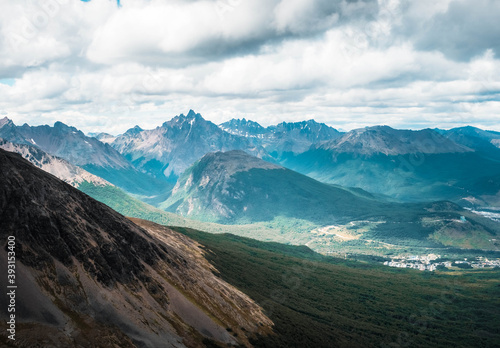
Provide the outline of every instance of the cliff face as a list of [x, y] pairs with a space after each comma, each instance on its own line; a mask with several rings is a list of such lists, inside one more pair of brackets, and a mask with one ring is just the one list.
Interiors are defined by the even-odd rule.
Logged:
[[[255, 303], [242, 293], [213, 274], [218, 272], [204, 259], [201, 246], [184, 236], [161, 226], [138, 220], [131, 221], [65, 183], [33, 166], [18, 155], [0, 150], [0, 224], [1, 262], [6, 263], [6, 242], [9, 235], [16, 237], [17, 333], [17, 345], [29, 347], [42, 343], [58, 346], [75, 346], [200, 347], [209, 339], [224, 345], [238, 344], [249, 345], [248, 336], [270, 333], [272, 323]], [[6, 303], [1, 303], [0, 316], [7, 319]], [[0, 341], [7, 342], [5, 336], [1, 336]], [[2, 288], [7, 279], [1, 278]]]

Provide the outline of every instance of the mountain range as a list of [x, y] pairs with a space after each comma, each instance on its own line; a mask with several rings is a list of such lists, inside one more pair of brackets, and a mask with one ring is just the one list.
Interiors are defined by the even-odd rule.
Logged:
[[[51, 172], [49, 162], [64, 166], [76, 179], [67, 179], [67, 174], [52, 172], [65, 181], [77, 180], [79, 189], [116, 208], [134, 216], [156, 216], [162, 221], [177, 221], [184, 226], [194, 226], [189, 220], [160, 214], [152, 207], [139, 202], [137, 198], [162, 210], [196, 220], [226, 224], [267, 224], [264, 229], [279, 229], [282, 237], [306, 243], [312, 239], [296, 233], [334, 225], [345, 226], [351, 221], [369, 221], [369, 236], [362, 232], [368, 238], [397, 240], [396, 236], [447, 245], [489, 247], [488, 236], [496, 234], [496, 229], [478, 217], [471, 216], [460, 208], [493, 208], [500, 200], [500, 149], [494, 145], [499, 133], [467, 127], [447, 131], [427, 129], [419, 131], [399, 130], [385, 126], [369, 127], [344, 133], [312, 120], [266, 127], [245, 119], [234, 119], [218, 126], [191, 110], [187, 115], [180, 115], [149, 131], [137, 126], [118, 136], [102, 133], [92, 137], [59, 122], [52, 126], [16, 126], [6, 117], [0, 123], [0, 136], [10, 141], [10, 150], [22, 153], [36, 165]], [[465, 237], [462, 242], [455, 242], [448, 236], [459, 227]], [[431, 226], [426, 222], [433, 219], [425, 210], [435, 212], [435, 206], [445, 207], [437, 209], [439, 223]], [[42, 166], [36, 158], [42, 156], [40, 150], [53, 157]], [[468, 216], [470, 224], [455, 225], [461, 216]], [[81, 175], [88, 172], [103, 179], [90, 178], [83, 180]], [[442, 200], [449, 200], [459, 205], [441, 204]], [[293, 230], [296, 237], [284, 237]], [[100, 179], [111, 184], [96, 184]], [[133, 215], [131, 207], [141, 212]]]
[[[22, 347], [266, 347], [439, 346], [496, 347], [500, 341], [498, 269], [464, 270], [468, 262], [458, 261], [432, 274], [386, 267], [394, 256], [426, 255], [451, 260], [499, 258], [500, 226], [496, 218], [500, 201], [499, 133], [468, 127], [449, 130], [427, 129], [419, 131], [399, 130], [380, 125], [343, 133], [313, 120], [265, 127], [248, 120], [233, 120], [218, 126], [193, 111], [177, 116], [151, 131], [137, 126], [118, 136], [102, 133], [90, 137], [73, 127], [58, 122], [53, 126], [17, 126], [5, 117], [0, 123], [0, 268], [7, 269], [8, 252], [15, 249], [16, 342], [7, 339], [8, 297], [0, 295], [0, 345]], [[2, 277], [0, 284], [6, 290], [8, 277]]]
[[342, 133], [329, 126], [311, 120], [265, 127], [247, 119], [233, 119], [218, 126], [191, 110], [187, 115], [179, 115], [151, 130], [145, 130], [137, 126], [118, 136], [102, 133], [90, 138], [76, 129], [58, 122], [53, 126], [16, 126], [7, 118], [0, 121], [0, 136], [11, 142], [36, 146], [48, 153], [65, 159], [154, 205], [160, 204], [169, 198], [171, 191], [185, 170], [209, 152], [242, 150], [251, 155], [296, 171], [326, 183], [359, 188], [379, 196], [385, 196], [398, 202], [415, 202], [447, 199], [464, 206], [477, 207], [494, 207], [500, 200], [498, 180], [500, 176], [500, 133], [469, 127], [456, 128], [451, 130], [427, 129], [419, 131], [399, 130], [384, 126], [369, 127]]
[[256, 145], [263, 146], [269, 155], [279, 160], [286, 154], [296, 154], [304, 152], [313, 144], [320, 142], [338, 138], [342, 133], [331, 127], [325, 124], [311, 120], [291, 123], [283, 122], [277, 125], [264, 128], [259, 123], [244, 119], [233, 119], [219, 125], [223, 130], [230, 133], [248, 138]]
[[95, 138], [85, 136], [84, 133], [73, 127], [68, 126], [60, 122], [56, 122], [53, 127], [47, 126], [39, 126], [33, 127], [26, 124], [17, 127], [10, 119], [5, 118], [0, 121], [0, 137], [13, 143], [34, 146], [49, 154], [63, 159], [126, 190], [134, 194], [149, 196], [154, 195], [159, 191], [170, 189], [168, 185], [145, 174], [136, 169], [128, 160], [108, 144], [103, 143]]
[[160, 179], [174, 182], [185, 169], [208, 152], [237, 149], [243, 149], [249, 152], [262, 157], [265, 155], [263, 149], [252, 145], [246, 138], [232, 135], [222, 130], [211, 122], [203, 119], [201, 115], [191, 110], [187, 115], [180, 115], [152, 130], [144, 130], [137, 126], [112, 140], [107, 138], [110, 145], [123, 155], [138, 169]]
[[419, 131], [397, 130], [386, 127], [372, 127], [351, 131], [336, 139], [314, 145], [308, 150], [281, 163], [287, 167], [327, 183], [358, 187], [373, 193], [383, 194], [402, 202], [428, 201], [446, 199], [465, 205], [471, 203], [488, 206], [495, 203], [487, 197], [496, 195], [500, 188], [489, 182], [500, 174], [500, 162], [498, 156], [500, 149], [491, 144], [486, 149], [473, 140], [465, 141], [470, 136], [463, 136], [461, 141], [455, 141], [458, 130], [452, 130], [443, 133], [428, 129]]

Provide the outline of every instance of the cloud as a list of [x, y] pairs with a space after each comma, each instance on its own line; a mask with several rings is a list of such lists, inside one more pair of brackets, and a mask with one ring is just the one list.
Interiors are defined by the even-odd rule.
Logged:
[[309, 0], [281, 0], [274, 9], [274, 20], [273, 25], [278, 33], [283, 32], [288, 32], [294, 34], [303, 35], [307, 33], [325, 31], [335, 26], [340, 23], [354, 19], [370, 17], [377, 13], [377, 1], [342, 1], [320, 0], [313, 1]]
[[400, 127], [425, 127], [463, 125], [469, 122], [500, 130], [498, 118], [500, 94], [498, 47], [498, 3], [491, 1], [442, 0], [438, 1], [380, 0], [376, 1], [318, 0], [146, 0], [124, 1], [119, 8], [114, 1], [26, 0], [18, 2], [3, 1], [0, 16], [0, 80], [10, 83], [0, 83], [0, 112], [20, 123], [52, 123], [58, 119], [87, 131], [101, 130], [119, 133], [138, 123], [145, 128], [151, 128], [180, 113], [192, 108], [215, 122], [221, 122], [233, 117], [246, 117], [265, 124], [314, 118], [343, 129], [382, 123]]
[[404, 30], [408, 36], [414, 40], [416, 48], [423, 50], [434, 50], [442, 52], [451, 59], [462, 61], [467, 61], [474, 57], [481, 55], [488, 49], [493, 51], [495, 55], [500, 55], [500, 2], [493, 0], [480, 0], [474, 1], [459, 0], [455, 1], [446, 1], [442, 3], [440, 8], [436, 8], [435, 12], [432, 16], [422, 13], [420, 8], [411, 8]]
[[335, 26], [341, 17], [343, 21], [362, 16], [369, 12], [373, 12], [376, 7], [374, 0], [355, 1], [335, 0], [257, 0], [177, 1], [169, 2], [154, 0], [124, 3], [122, 7], [114, 11], [108, 20], [100, 26], [87, 52], [88, 59], [97, 63], [110, 64], [131, 61], [141, 62], [145, 64], [168, 66], [183, 66], [222, 59], [241, 53], [257, 53], [263, 45], [280, 42], [292, 38], [324, 32]]

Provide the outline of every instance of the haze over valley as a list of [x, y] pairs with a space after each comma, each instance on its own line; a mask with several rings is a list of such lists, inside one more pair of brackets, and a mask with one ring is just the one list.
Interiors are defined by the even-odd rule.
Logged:
[[[256, 122], [236, 119], [218, 126], [191, 110], [151, 130], [144, 130], [137, 126], [116, 137], [102, 132], [89, 137], [75, 128], [58, 122], [53, 126], [17, 126], [8, 118], [2, 119], [0, 131], [3, 149], [20, 153], [34, 164], [129, 216], [143, 217], [153, 210], [164, 220], [168, 216], [174, 224], [193, 227], [196, 221], [219, 224], [219, 232], [230, 232], [266, 241], [276, 241], [294, 244], [305, 244], [322, 253], [337, 254], [353, 252], [380, 256], [407, 249], [456, 247], [472, 249], [497, 250], [498, 223], [486, 213], [498, 210], [500, 163], [499, 133], [468, 127], [449, 130], [429, 129], [415, 131], [394, 129], [387, 126], [370, 127], [342, 132], [313, 120], [262, 127]], [[317, 233], [330, 225], [348, 231], [349, 238], [342, 238], [342, 234]], [[255, 231], [252, 235], [247, 232], [253, 224]], [[84, 150], [85, 157], [78, 156]], [[241, 231], [233, 226], [242, 226]]]

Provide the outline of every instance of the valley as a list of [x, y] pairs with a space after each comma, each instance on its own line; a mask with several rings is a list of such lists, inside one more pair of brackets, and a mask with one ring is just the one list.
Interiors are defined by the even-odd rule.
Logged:
[[[439, 130], [403, 131], [384, 126], [367, 128], [344, 133], [314, 121], [281, 124], [265, 128], [249, 120], [234, 120], [217, 126], [191, 110], [185, 115], [180, 115], [150, 131], [136, 126], [118, 137], [103, 133], [91, 139], [74, 128], [59, 123], [51, 127], [16, 126], [8, 119], [3, 119], [0, 134], [14, 142], [5, 143], [4, 148], [21, 153], [39, 167], [69, 182], [66, 172], [53, 171], [46, 160], [36, 160], [43, 156], [59, 163], [63, 161], [70, 172], [90, 170], [93, 174], [80, 174], [74, 186], [125, 215], [154, 221], [162, 224], [196, 228], [215, 233], [229, 233], [261, 240], [308, 246], [318, 252], [329, 255], [368, 255], [386, 257], [392, 253], [419, 252], [431, 249], [451, 249], [478, 250], [478, 256], [485, 250], [497, 251], [499, 227], [494, 219], [497, 213], [485, 203], [500, 191], [493, 178], [500, 169], [500, 163], [495, 159], [499, 150], [495, 144], [496, 134], [469, 127], [445, 131]], [[75, 161], [75, 154], [86, 146], [92, 146], [93, 155]], [[196, 150], [186, 157], [186, 148], [182, 144], [192, 144]], [[413, 168], [401, 167], [402, 160], [407, 157]], [[473, 168], [481, 168], [482, 184], [478, 185], [479, 172], [472, 173]], [[296, 169], [310, 176], [289, 170], [286, 166]], [[422, 160], [418, 162], [412, 161], [418, 153]], [[59, 140], [51, 143], [50, 138], [58, 135]], [[414, 203], [416, 191], [421, 198]], [[466, 189], [467, 184], [467, 197], [459, 192]], [[69, 161], [52, 156], [65, 156]], [[441, 202], [450, 199], [456, 204]], [[331, 176], [325, 177], [320, 170]]]
[[1, 1], [0, 29], [0, 348], [500, 348], [500, 0], [469, 1], [349, 0], [72, 0]]
[[[450, 152], [455, 145], [458, 157], [477, 160], [488, 172], [485, 181], [470, 180], [467, 199], [450, 199], [457, 175], [446, 178], [449, 189], [431, 188], [434, 200], [415, 200], [404, 196], [436, 175], [419, 176], [423, 168], [402, 175], [416, 185], [399, 197], [383, 190], [370, 192], [357, 185], [343, 186], [341, 181], [323, 182], [285, 167], [314, 148], [314, 130], [323, 132], [324, 127], [309, 122], [264, 129], [250, 123], [243, 131], [237, 123], [214, 128], [193, 112], [174, 118], [151, 134], [137, 127], [122, 137], [98, 135], [109, 145], [144, 148], [141, 138], [150, 146], [177, 129], [188, 144], [203, 136], [196, 128], [229, 132], [241, 149], [229, 149], [213, 144], [200, 146], [200, 158], [188, 159], [169, 145], [151, 157], [128, 153], [113, 152], [125, 165], [119, 168], [96, 162], [83, 165], [72, 157], [49, 146], [41, 147], [42, 137], [27, 143], [25, 134], [36, 136], [37, 129], [20, 131], [7, 120], [2, 135], [16, 134], [0, 142], [4, 183], [0, 197], [3, 231], [15, 232], [23, 253], [19, 260], [22, 280], [33, 292], [19, 292], [21, 302], [34, 295], [41, 305], [20, 313], [19, 333], [28, 347], [38, 340], [52, 341], [56, 346], [78, 344], [89, 347], [101, 338], [107, 347], [120, 341], [120, 345], [156, 347], [160, 339], [173, 347], [227, 347], [236, 344], [247, 347], [332, 347], [409, 345], [417, 347], [432, 346], [494, 347], [500, 341], [498, 309], [500, 228], [495, 207], [486, 205], [487, 195], [497, 195], [496, 161], [444, 139]], [[367, 165], [362, 172], [348, 174], [355, 180], [359, 174], [371, 180], [373, 158], [386, 158], [376, 178], [392, 185], [391, 153], [366, 156], [367, 144], [362, 152], [350, 159]], [[448, 155], [428, 154], [425, 170], [441, 170]], [[70, 129], [73, 141], [87, 143], [86, 137], [70, 127], [58, 125], [53, 129]], [[338, 143], [345, 135], [329, 130], [321, 136]], [[478, 341], [462, 329], [464, 324], [472, 330], [487, 333]], [[394, 151], [422, 146], [403, 143], [402, 147], [387, 145]], [[143, 175], [149, 178], [136, 188], [129, 187]], [[296, 140], [298, 147], [280, 147]], [[171, 151], [167, 157], [157, 157], [162, 151]], [[461, 178], [469, 175], [455, 166]], [[48, 313], [55, 318], [49, 322], [44, 317]], [[44, 127], [45, 138], [53, 131]], [[72, 333], [61, 337], [69, 327]], [[399, 185], [393, 189], [405, 192]]]

